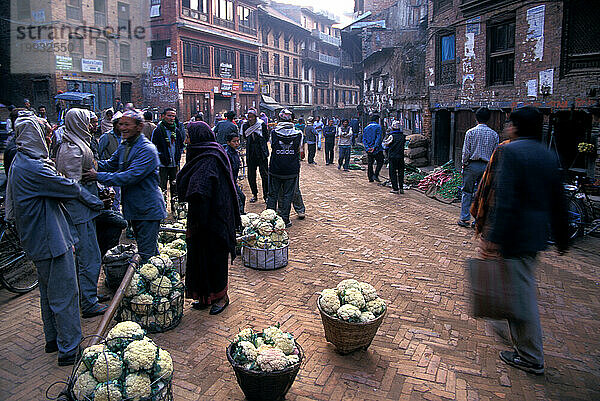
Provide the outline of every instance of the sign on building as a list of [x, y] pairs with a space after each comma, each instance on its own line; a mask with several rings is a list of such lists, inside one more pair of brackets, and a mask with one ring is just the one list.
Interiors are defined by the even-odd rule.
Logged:
[[81, 59], [82, 66], [81, 67], [83, 72], [102, 73], [103, 71], [103, 61], [101, 60], [85, 59]]
[[73, 68], [73, 62], [72, 57], [56, 55], [56, 69], [59, 70], [72, 70]]
[[[242, 91], [245, 92], [254, 92], [255, 88], [255, 82], [248, 82], [244, 81], [242, 87]], [[268, 90], [267, 88], [267, 92], [268, 94]]]

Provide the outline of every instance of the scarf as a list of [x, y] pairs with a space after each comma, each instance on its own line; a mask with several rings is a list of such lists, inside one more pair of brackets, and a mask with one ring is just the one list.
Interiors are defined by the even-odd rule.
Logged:
[[113, 124], [110, 118], [108, 118], [107, 113], [108, 111], [112, 111], [112, 108], [104, 110], [102, 118], [100, 122], [100, 129], [102, 134], [103, 134], [113, 129]]
[[[57, 158], [57, 167], [59, 171], [64, 174], [70, 172], [73, 176], [67, 177], [80, 181], [82, 172], [87, 171], [96, 167], [94, 156], [90, 146], [92, 137], [89, 131], [90, 115], [87, 110], [74, 108], [68, 111], [65, 116], [65, 130], [64, 128], [62, 143], [58, 151]], [[82, 156], [81, 167], [81, 171], [76, 171], [71, 166], [74, 157], [76, 157], [73, 148], [78, 148], [79, 152]]]
[[262, 128], [262, 124], [265, 122], [262, 119], [258, 118], [257, 118], [256, 122], [251, 126], [248, 127], [244, 132], [244, 136], [247, 137], [248, 137]]

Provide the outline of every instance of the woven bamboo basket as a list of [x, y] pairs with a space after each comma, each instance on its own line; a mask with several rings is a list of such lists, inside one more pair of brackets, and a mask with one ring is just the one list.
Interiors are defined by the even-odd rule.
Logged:
[[277, 401], [284, 400], [287, 393], [290, 389], [298, 373], [304, 358], [304, 352], [300, 345], [296, 341], [296, 346], [299, 351], [299, 356], [300, 362], [285, 369], [279, 371], [269, 372], [256, 371], [247, 369], [233, 360], [231, 355], [232, 343], [228, 346], [226, 351], [227, 357], [234, 370], [237, 381], [248, 401]]
[[337, 352], [343, 355], [348, 354], [360, 349], [366, 350], [372, 342], [384, 317], [387, 312], [387, 308], [382, 314], [372, 321], [363, 323], [353, 323], [344, 321], [331, 316], [326, 313], [321, 309], [319, 296], [317, 304], [322, 320], [326, 340], [335, 346]]

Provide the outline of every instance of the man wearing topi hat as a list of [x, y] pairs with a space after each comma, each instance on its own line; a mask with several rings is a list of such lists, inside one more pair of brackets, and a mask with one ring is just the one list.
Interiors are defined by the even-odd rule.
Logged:
[[263, 198], [266, 202], [268, 194], [268, 161], [269, 151], [267, 145], [269, 137], [267, 125], [262, 119], [258, 118], [256, 109], [252, 108], [247, 111], [247, 121], [243, 124], [241, 129], [243, 135], [246, 140], [246, 162], [248, 169], [248, 182], [253, 195], [249, 202], [256, 203], [258, 194], [256, 169], [258, 168], [261, 177]]

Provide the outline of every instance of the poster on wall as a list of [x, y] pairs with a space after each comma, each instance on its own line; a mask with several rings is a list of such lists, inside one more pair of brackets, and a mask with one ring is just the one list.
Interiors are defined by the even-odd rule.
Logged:
[[103, 71], [103, 61], [101, 60], [85, 59], [81, 59], [81, 68], [83, 72], [100, 73], [104, 72]]
[[244, 81], [242, 87], [242, 91], [245, 92], [253, 92], [255, 89], [255, 82], [248, 82]]

